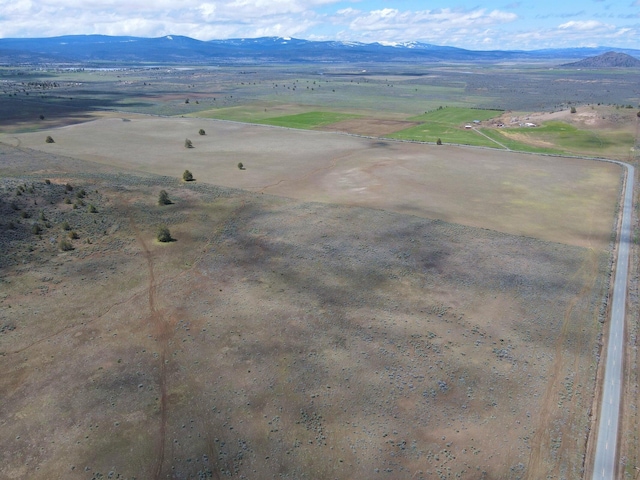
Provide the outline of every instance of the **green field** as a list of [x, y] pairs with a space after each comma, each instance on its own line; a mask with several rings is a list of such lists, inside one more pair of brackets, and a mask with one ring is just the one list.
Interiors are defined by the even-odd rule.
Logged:
[[450, 125], [461, 125], [470, 123], [476, 120], [484, 121], [498, 116], [504, 113], [500, 110], [491, 110], [455, 107], [446, 107], [431, 111], [418, 116], [408, 118], [408, 120], [429, 123], [438, 123]]
[[423, 142], [434, 142], [440, 139], [445, 143], [455, 143], [463, 145], [472, 145], [483, 147], [501, 148], [498, 144], [472, 130], [465, 129], [464, 125], [471, 123], [475, 120], [481, 121], [496, 117], [503, 112], [499, 110], [482, 110], [473, 108], [453, 107], [444, 107], [407, 119], [416, 122], [421, 122], [421, 124], [389, 135], [390, 138], [396, 138], [402, 140], [415, 140]]
[[484, 146], [494, 148], [500, 148], [499, 145], [478, 133], [473, 130], [468, 130], [461, 127], [439, 123], [426, 123], [397, 132], [388, 136], [389, 138], [429, 142], [436, 142], [439, 138], [444, 143], [449, 143], [478, 146]]
[[408, 118], [407, 120], [423, 122], [419, 125], [389, 135], [390, 138], [421, 141], [434, 142], [439, 138], [445, 143], [449, 143], [500, 148], [496, 143], [474, 131], [464, 128], [465, 124], [471, 123], [475, 120], [484, 121], [500, 115], [502, 111], [476, 109], [456, 107], [447, 107], [434, 110], [418, 116]]
[[194, 117], [220, 119], [251, 123], [256, 123], [302, 129], [309, 129], [333, 123], [349, 118], [361, 116], [354, 113], [344, 113], [332, 111], [323, 111], [313, 110], [314, 107], [305, 105], [289, 104], [282, 105], [266, 103], [255, 104], [198, 111], [187, 116]]
[[250, 123], [261, 123], [266, 119], [287, 115], [295, 115], [301, 113], [308, 113], [309, 107], [302, 105], [281, 105], [264, 102], [265, 103], [251, 104], [238, 106], [208, 109], [195, 112], [185, 115], [190, 117], [220, 119]]
[[336, 113], [338, 112], [330, 112], [314, 111], [293, 115], [288, 115], [261, 120], [258, 123], [291, 128], [306, 129], [312, 129], [321, 126], [327, 125], [351, 118], [357, 117], [359, 115]]

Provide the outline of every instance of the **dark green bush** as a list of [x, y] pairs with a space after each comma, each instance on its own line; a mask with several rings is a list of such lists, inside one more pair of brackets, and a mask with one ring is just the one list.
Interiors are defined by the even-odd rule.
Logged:
[[161, 242], [169, 242], [173, 240], [170, 233], [169, 228], [163, 225], [158, 228], [157, 235], [157, 240]]
[[161, 190], [159, 194], [158, 203], [158, 204], [162, 206], [164, 205], [168, 205], [172, 203], [170, 199], [169, 198], [168, 194], [165, 190]]

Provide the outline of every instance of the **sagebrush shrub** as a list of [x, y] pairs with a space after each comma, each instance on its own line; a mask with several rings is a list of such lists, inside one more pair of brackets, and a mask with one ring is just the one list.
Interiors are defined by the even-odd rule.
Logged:
[[63, 251], [69, 251], [74, 249], [74, 248], [71, 242], [66, 238], [62, 238], [59, 242], [59, 249]]

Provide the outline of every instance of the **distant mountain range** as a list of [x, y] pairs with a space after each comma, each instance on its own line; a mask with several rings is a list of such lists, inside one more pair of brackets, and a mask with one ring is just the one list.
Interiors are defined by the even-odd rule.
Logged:
[[640, 68], [640, 60], [630, 55], [623, 53], [610, 51], [597, 56], [591, 57], [575, 62], [564, 64], [563, 67], [586, 68]]
[[[323, 41], [311, 41], [291, 38], [273, 37], [202, 41], [183, 36], [170, 35], [157, 38], [93, 35], [75, 35], [47, 38], [10, 38], [0, 39], [0, 64], [8, 65], [27, 64], [97, 64], [105, 62], [127, 64], [241, 64], [287, 62], [352, 62], [416, 62], [425, 63], [448, 62], [488, 62], [542, 61], [546, 62], [576, 60], [608, 52], [612, 47], [553, 49], [525, 51], [476, 51], [416, 42], [393, 44]], [[640, 50], [616, 49], [621, 54], [640, 56]]]

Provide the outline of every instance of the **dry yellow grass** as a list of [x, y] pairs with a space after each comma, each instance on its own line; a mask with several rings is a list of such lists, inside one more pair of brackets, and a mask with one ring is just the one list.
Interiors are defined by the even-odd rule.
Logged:
[[[608, 163], [448, 146], [432, 146], [376, 140], [321, 132], [306, 132], [201, 119], [138, 117], [124, 121], [115, 117], [48, 131], [0, 138], [4, 142], [19, 142], [23, 146], [125, 168], [177, 177], [186, 169], [193, 172], [198, 181], [306, 200], [372, 207], [565, 243], [602, 249], [608, 246], [622, 168]], [[184, 149], [184, 138], [190, 138], [196, 148]], [[45, 144], [45, 135], [51, 135], [57, 143]], [[197, 136], [199, 128], [206, 129], [207, 136]], [[247, 170], [238, 171], [237, 163], [242, 162]]]

